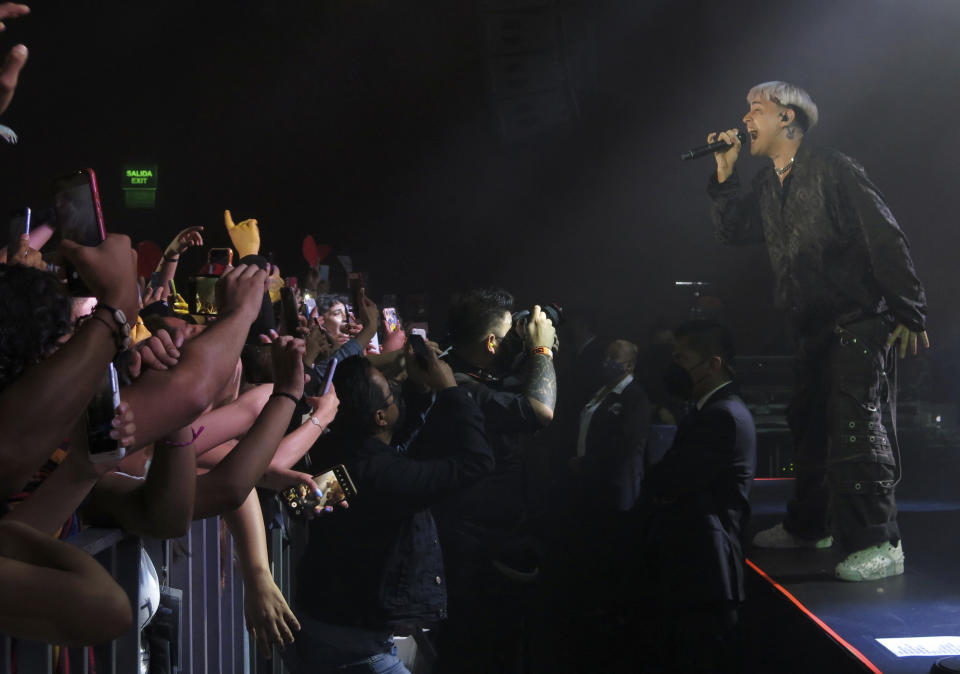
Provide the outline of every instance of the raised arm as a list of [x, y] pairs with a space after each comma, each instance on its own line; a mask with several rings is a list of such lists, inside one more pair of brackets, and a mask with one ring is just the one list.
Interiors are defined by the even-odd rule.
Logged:
[[552, 422], [557, 399], [557, 379], [551, 355], [536, 350], [544, 348], [552, 350], [556, 337], [556, 330], [549, 318], [541, 310], [539, 306], [534, 307], [526, 327], [526, 346], [534, 352], [529, 359], [527, 377], [523, 392], [530, 402], [537, 418], [544, 427]]
[[712, 133], [708, 136], [708, 144], [721, 139], [731, 145], [729, 150], [715, 153], [717, 171], [711, 177], [708, 187], [708, 193], [712, 201], [712, 215], [718, 239], [725, 244], [732, 245], [763, 244], [764, 238], [758, 203], [754, 194], [742, 191], [735, 165], [742, 146], [735, 128], [724, 132]]
[[169, 371], [148, 370], [133, 384], [123, 390], [123, 396], [134, 411], [137, 419], [137, 448], [157, 441], [171, 431], [191, 424], [216, 398], [234, 372], [250, 326], [259, 312], [267, 277], [266, 273], [254, 266], [240, 265], [223, 275], [217, 285], [218, 306], [222, 308], [218, 320], [197, 336], [183, 344], [179, 364]]
[[[27, 369], [0, 393], [0, 497], [5, 498], [16, 492], [61, 443], [98, 389], [105, 369], [116, 353], [116, 341], [110, 327], [114, 317], [102, 309], [94, 313], [105, 320], [90, 320], [83, 324], [66, 343], [47, 358]], [[91, 248], [65, 241], [61, 248], [64, 255], [76, 268], [89, 288], [101, 303], [120, 309], [128, 316], [135, 316], [137, 309], [136, 282], [136, 257], [126, 236], [111, 234], [99, 247]]]
[[302, 358], [304, 351], [304, 341], [284, 336], [273, 342], [272, 347], [276, 380], [274, 391], [257, 420], [246, 435], [223, 460], [207, 473], [197, 478], [197, 493], [194, 519], [200, 519], [238, 508], [267, 469], [285, 433], [296, 405], [303, 393], [303, 373]]

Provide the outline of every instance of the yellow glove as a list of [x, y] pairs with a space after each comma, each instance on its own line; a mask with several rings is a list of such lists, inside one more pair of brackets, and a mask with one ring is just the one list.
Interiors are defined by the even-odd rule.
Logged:
[[248, 255], [258, 254], [260, 246], [260, 237], [257, 220], [255, 219], [247, 219], [242, 221], [238, 224], [234, 223], [230, 211], [226, 210], [224, 214], [225, 225], [234, 247], [236, 249], [240, 259]]
[[146, 327], [142, 319], [138, 314], [136, 323], [132, 326], [130, 334], [131, 340], [134, 345], [152, 336], [150, 331]]
[[278, 268], [274, 267], [274, 272], [268, 279], [268, 287], [267, 287], [271, 302], [275, 303], [279, 302], [281, 298], [280, 293], [281, 288], [285, 287], [285, 281], [280, 277]]

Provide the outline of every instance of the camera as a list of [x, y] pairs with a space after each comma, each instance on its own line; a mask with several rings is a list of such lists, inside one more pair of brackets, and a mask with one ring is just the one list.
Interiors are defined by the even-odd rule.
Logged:
[[[565, 317], [563, 307], [556, 303], [540, 304], [541, 310], [551, 321], [554, 327], [560, 327], [565, 321]], [[515, 328], [521, 328], [525, 326], [531, 314], [531, 310], [522, 310], [512, 314], [513, 323]]]

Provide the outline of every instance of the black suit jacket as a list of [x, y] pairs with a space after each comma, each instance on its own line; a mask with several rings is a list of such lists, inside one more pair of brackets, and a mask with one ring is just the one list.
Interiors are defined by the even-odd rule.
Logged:
[[610, 392], [592, 416], [586, 438], [586, 450], [581, 463], [581, 473], [590, 494], [589, 502], [605, 510], [631, 511], [635, 506], [643, 476], [644, 456], [650, 424], [650, 403], [643, 387], [638, 381], [634, 380], [620, 393]]
[[744, 597], [742, 533], [750, 514], [748, 498], [756, 467], [756, 437], [753, 418], [730, 383], [711, 397], [701, 411], [694, 410], [680, 422], [675, 440], [661, 462], [649, 469], [644, 484], [646, 520], [644, 548], [647, 565], [660, 589], [670, 597], [689, 604], [727, 600], [742, 601]]

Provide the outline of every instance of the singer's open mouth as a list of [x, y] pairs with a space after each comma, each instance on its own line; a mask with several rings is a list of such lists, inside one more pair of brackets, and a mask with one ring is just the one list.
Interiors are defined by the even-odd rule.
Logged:
[[758, 136], [758, 132], [755, 130], [749, 130], [748, 128], [748, 132], [750, 137], [752, 141], [756, 140]]

